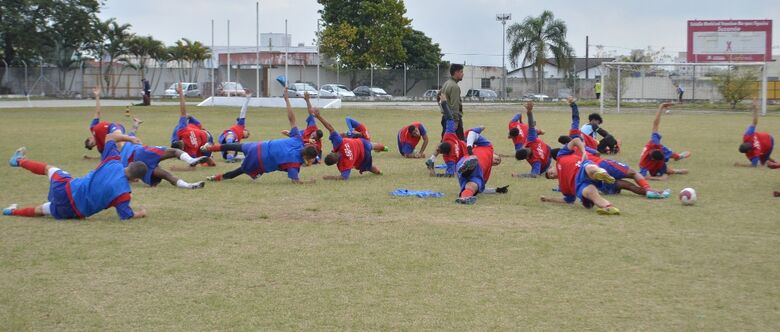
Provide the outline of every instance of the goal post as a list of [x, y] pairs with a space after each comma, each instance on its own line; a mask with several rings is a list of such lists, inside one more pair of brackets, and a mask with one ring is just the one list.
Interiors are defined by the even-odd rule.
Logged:
[[673, 101], [682, 103], [713, 104], [734, 108], [737, 104], [749, 101], [753, 98], [759, 98], [761, 105], [761, 114], [766, 116], [767, 104], [767, 90], [768, 82], [766, 62], [682, 63], [620, 62], [604, 62], [604, 74], [601, 77], [602, 93], [599, 100], [600, 112], [610, 109], [621, 112], [621, 105], [628, 103], [659, 103], [663, 101]]

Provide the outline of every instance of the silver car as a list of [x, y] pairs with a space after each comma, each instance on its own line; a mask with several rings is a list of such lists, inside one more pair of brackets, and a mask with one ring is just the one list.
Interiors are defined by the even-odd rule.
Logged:
[[355, 97], [355, 94], [351, 91], [344, 85], [340, 84], [324, 84], [319, 91], [320, 97], [333, 97], [337, 98], [344, 97]]
[[[194, 97], [201, 96], [201, 91], [200, 91], [198, 83], [186, 83], [182, 82], [182, 89], [186, 97]], [[176, 90], [178, 83], [172, 83], [170, 87], [165, 90], [164, 95], [165, 97], [169, 97], [174, 98], [178, 97]]]
[[304, 97], [304, 94], [308, 92], [309, 95], [315, 97], [318, 95], [318, 91], [311, 85], [307, 83], [293, 83], [288, 86], [289, 96], [292, 97]]

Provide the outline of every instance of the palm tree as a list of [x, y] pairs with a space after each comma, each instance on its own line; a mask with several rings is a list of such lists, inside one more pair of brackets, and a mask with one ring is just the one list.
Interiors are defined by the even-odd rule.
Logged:
[[193, 70], [193, 65], [195, 65], [194, 70], [194, 75], [191, 74], [192, 82], [197, 82], [199, 74], [199, 70], [202, 66], [204, 61], [211, 58], [211, 49], [198, 41], [188, 44], [188, 53], [190, 61], [191, 71]]
[[181, 40], [177, 40], [174, 46], [168, 47], [168, 54], [171, 61], [175, 61], [177, 63], [179, 70], [179, 81], [186, 81], [182, 68], [183, 66], [183, 62], [189, 60], [186, 43]]
[[519, 58], [522, 68], [527, 64], [535, 65], [535, 75], [537, 79], [537, 92], [541, 94], [544, 75], [543, 70], [549, 53], [556, 59], [558, 67], [564, 70], [568, 70], [572, 63], [573, 49], [566, 40], [567, 27], [564, 21], [554, 18], [552, 11], [545, 11], [538, 17], [526, 17], [522, 23], [515, 23], [508, 28], [506, 38], [510, 45], [510, 62], [512, 66], [517, 67]]
[[134, 36], [127, 43], [129, 53], [135, 56], [138, 62], [138, 64], [134, 66], [140, 73], [142, 79], [146, 78], [146, 71], [148, 68], [148, 64], [149, 60], [153, 60], [153, 54], [158, 49], [163, 46], [162, 42], [153, 38], [150, 36], [142, 37], [138, 36]]
[[[114, 61], [120, 59], [128, 53], [127, 44], [133, 34], [129, 32], [130, 24], [118, 24], [113, 17], [105, 21], [95, 20], [93, 23], [95, 35], [86, 47], [98, 60], [99, 71], [102, 75], [104, 92], [106, 94], [110, 91], [114, 97], [116, 89], [111, 89], [118, 78], [112, 77]], [[103, 57], [107, 57], [109, 65], [103, 70]]]

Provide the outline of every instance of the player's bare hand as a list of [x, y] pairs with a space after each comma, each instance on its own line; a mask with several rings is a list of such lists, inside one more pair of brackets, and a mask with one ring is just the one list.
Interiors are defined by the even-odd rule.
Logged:
[[570, 97], [566, 97], [568, 98], [566, 99], [568, 104], [570, 105], [575, 102], [576, 102], [576, 98], [572, 96], [568, 96]]
[[137, 137], [131, 137], [130, 142], [132, 142], [132, 143], [141, 145], [142, 143], [141, 139]]
[[527, 112], [531, 112], [533, 111], [533, 107], [534, 105], [532, 101], [528, 101], [525, 106], [525, 110], [526, 108]]
[[181, 81], [179, 81], [176, 87], [176, 91], [181, 97], [183, 94], [183, 85]]
[[95, 86], [93, 89], [93, 93], [96, 98], [101, 96], [101, 91], [100, 86]]
[[439, 94], [440, 102], [446, 102], [447, 100], [446, 95], [442, 93]]
[[540, 199], [541, 202], [547, 202], [549, 201], [547, 197], [543, 196], [541, 196]]
[[674, 103], [668, 102], [664, 103], [663, 103], [659, 106], [663, 109], [667, 109], [672, 108], [670, 107], [674, 105]]
[[304, 100], [309, 101], [310, 99], [310, 94], [308, 92], [304, 92]]

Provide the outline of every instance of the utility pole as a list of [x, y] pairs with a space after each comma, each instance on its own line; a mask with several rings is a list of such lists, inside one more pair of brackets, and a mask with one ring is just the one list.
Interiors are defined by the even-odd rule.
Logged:
[[505, 52], [506, 30], [505, 26], [507, 21], [511, 20], [511, 13], [502, 13], [496, 15], [496, 20], [501, 22], [502, 26], [502, 71], [503, 77], [501, 95], [505, 100], [507, 97], [507, 72], [505, 64]]
[[[586, 35], [586, 41], [585, 60], [585, 78], [586, 80], [589, 79], [589, 36]], [[576, 76], [576, 71], [575, 74]]]

